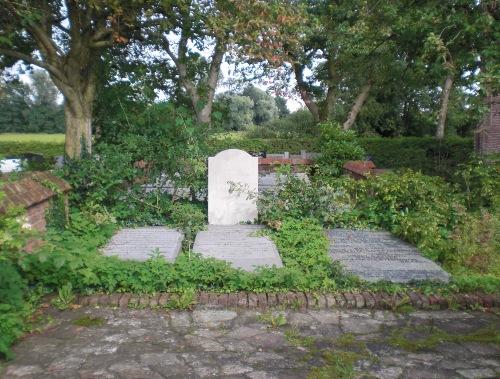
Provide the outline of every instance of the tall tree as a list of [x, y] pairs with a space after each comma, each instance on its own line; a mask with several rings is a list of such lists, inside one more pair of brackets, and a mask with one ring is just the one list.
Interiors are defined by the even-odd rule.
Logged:
[[260, 125], [273, 119], [278, 117], [278, 109], [275, 102], [275, 99], [270, 95], [264, 91], [252, 85], [248, 85], [243, 91], [242, 95], [248, 97], [252, 100], [254, 104], [253, 111], [253, 121], [256, 125]]
[[[296, 82], [296, 87], [300, 95], [316, 122], [333, 118], [335, 106], [352, 101], [352, 106], [344, 123], [344, 128], [352, 126], [372, 88], [377, 83], [377, 78], [385, 68], [383, 64], [393, 52], [392, 44], [393, 33], [390, 27], [393, 16], [398, 10], [398, 6], [391, 4], [382, 4], [377, 1], [321, 1], [303, 0], [307, 7], [308, 22], [304, 24], [301, 43], [288, 48], [288, 57]], [[347, 83], [349, 87], [350, 99], [340, 98], [341, 92], [345, 92]], [[349, 83], [345, 82], [346, 77], [350, 79]]]
[[[292, 0], [179, 0], [158, 2], [146, 23], [148, 26], [144, 38], [146, 48], [149, 43], [164, 54], [153, 53], [153, 62], [164, 65], [168, 80], [173, 73], [188, 96], [198, 121], [202, 123], [210, 123], [214, 97], [219, 80], [222, 62], [226, 53], [230, 51], [234, 53], [254, 57], [258, 55], [271, 59], [282, 44], [283, 37], [292, 38], [286, 31], [288, 26], [292, 25], [297, 21], [296, 10], [290, 6]], [[139, 58], [143, 58], [147, 50], [140, 49]]]
[[79, 158], [84, 150], [90, 152], [92, 147], [92, 124], [93, 104], [97, 83], [97, 74], [100, 68], [102, 54], [104, 50], [118, 44], [126, 44], [140, 10], [140, 2], [130, 1], [111, 2], [103, 0], [82, 1], [72, 0], [36, 0], [26, 1], [0, 0], [0, 64], [5, 66], [13, 64], [20, 60], [28, 64], [37, 66], [46, 70], [54, 83], [64, 96], [66, 135], [65, 153], [71, 158]]

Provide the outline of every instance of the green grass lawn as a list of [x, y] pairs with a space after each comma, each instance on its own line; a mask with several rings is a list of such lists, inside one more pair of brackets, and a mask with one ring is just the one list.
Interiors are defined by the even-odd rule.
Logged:
[[54, 143], [64, 143], [65, 138], [65, 134], [47, 134], [43, 133], [39, 134], [23, 133], [0, 133], [0, 142], [31, 142]]

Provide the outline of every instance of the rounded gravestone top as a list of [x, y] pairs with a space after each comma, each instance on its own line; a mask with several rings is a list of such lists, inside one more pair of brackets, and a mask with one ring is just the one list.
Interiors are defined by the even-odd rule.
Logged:
[[244, 158], [255, 158], [248, 153], [242, 150], [238, 149], [228, 149], [220, 152], [215, 155], [214, 158], [235, 158], [239, 157]]

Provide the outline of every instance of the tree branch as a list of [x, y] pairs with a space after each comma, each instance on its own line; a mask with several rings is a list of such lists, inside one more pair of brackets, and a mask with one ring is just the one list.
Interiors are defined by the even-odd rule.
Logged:
[[56, 67], [50, 64], [34, 58], [32, 56], [10, 49], [0, 48], [0, 53], [6, 55], [22, 60], [30, 64], [35, 65], [48, 71], [59, 78], [60, 80], [64, 81], [64, 76], [60, 70]]

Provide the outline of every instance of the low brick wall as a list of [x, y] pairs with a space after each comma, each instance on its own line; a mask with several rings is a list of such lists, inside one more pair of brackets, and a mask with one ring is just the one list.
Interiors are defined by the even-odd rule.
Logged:
[[[394, 310], [403, 305], [410, 305], [416, 309], [475, 309], [479, 307], [487, 308], [500, 307], [500, 294], [456, 294], [447, 296], [427, 295], [417, 292], [390, 294], [383, 292], [358, 292], [314, 293], [294, 292], [282, 293], [255, 293], [251, 292], [225, 293], [217, 293], [199, 292], [195, 297], [195, 305], [223, 308], [264, 309], [277, 307], [297, 309], [319, 309], [352, 308], [387, 309]], [[122, 294], [115, 293], [113, 294], [101, 294], [77, 297], [76, 303], [82, 306], [110, 306], [124, 308], [150, 308], [162, 307], [168, 304], [171, 299], [175, 299], [178, 295], [171, 293], [161, 293], [153, 295]]]

